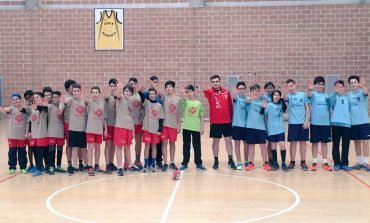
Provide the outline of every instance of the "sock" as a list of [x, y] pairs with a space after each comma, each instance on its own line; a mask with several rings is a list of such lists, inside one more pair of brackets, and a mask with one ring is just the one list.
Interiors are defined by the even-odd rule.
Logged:
[[305, 163], [305, 160], [301, 160], [301, 164]]
[[140, 155], [136, 155], [136, 160], [134, 161], [139, 162], [140, 162]]
[[83, 164], [83, 160], [79, 160], [79, 165], [82, 165]]
[[68, 161], [68, 167], [71, 167], [72, 166], [72, 162], [70, 161]]
[[273, 161], [276, 162], [277, 162], [277, 151], [275, 150], [270, 151], [272, 152]]
[[233, 158], [232, 155], [230, 155], [228, 156], [229, 162], [233, 162]]
[[95, 164], [95, 167], [99, 167], [99, 164]]
[[315, 163], [317, 163], [317, 159], [315, 157], [312, 162]]
[[287, 162], [286, 161], [286, 150], [280, 150], [282, 162], [283, 163]]
[[152, 157], [152, 166], [153, 168], [156, 164], [156, 157]]
[[323, 164], [327, 164], [328, 162], [328, 160], [327, 159], [323, 159]]
[[365, 164], [369, 164], [369, 157], [363, 157], [363, 158], [362, 160], [363, 164], [367, 165]]
[[218, 157], [214, 157], [214, 161], [217, 162], [218, 162]]
[[295, 165], [295, 161], [291, 161], [291, 163]]
[[357, 156], [356, 159], [358, 164], [362, 164], [362, 156]]

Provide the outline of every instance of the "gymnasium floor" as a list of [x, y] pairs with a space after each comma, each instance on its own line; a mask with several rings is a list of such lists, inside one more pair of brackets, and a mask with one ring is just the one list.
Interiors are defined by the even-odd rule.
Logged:
[[[91, 177], [84, 173], [70, 177], [61, 173], [51, 176], [44, 174], [36, 179], [30, 175], [22, 175], [18, 169], [15, 175], [8, 175], [6, 130], [8, 121], [5, 119], [0, 122], [0, 144], [2, 149], [0, 153], [0, 222], [51, 222], [55, 223], [64, 222], [249, 222], [342, 222], [369, 222], [370, 174], [363, 171], [341, 172], [326, 172], [320, 169], [316, 172], [304, 172], [297, 168], [289, 172], [266, 172], [261, 167], [259, 148], [256, 151], [256, 169], [251, 172], [229, 170], [226, 165], [227, 157], [223, 142], [220, 149], [220, 170], [214, 171], [211, 167], [213, 162], [211, 144], [207, 130], [202, 140], [203, 162], [208, 169], [205, 173], [197, 170], [192, 162], [180, 181], [170, 180], [169, 173], [158, 172], [154, 173], [126, 173], [123, 177], [101, 174]], [[179, 166], [182, 158], [182, 136], [178, 136], [176, 162]], [[353, 146], [351, 143], [350, 162], [353, 165], [355, 158]], [[312, 157], [309, 145], [307, 159], [310, 167]], [[67, 158], [63, 157], [64, 168]], [[100, 163], [103, 167], [103, 156]], [[206, 129], [210, 129], [207, 122]]]

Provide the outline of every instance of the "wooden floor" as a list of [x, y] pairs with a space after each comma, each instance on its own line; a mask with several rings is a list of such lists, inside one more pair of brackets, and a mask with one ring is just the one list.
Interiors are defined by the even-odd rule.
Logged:
[[[227, 157], [223, 143], [220, 152], [220, 168], [217, 172], [210, 168], [213, 162], [211, 145], [211, 141], [208, 137], [208, 132], [203, 136], [202, 143], [203, 159], [208, 171], [204, 172], [196, 171], [193, 162], [180, 181], [170, 180], [169, 174], [161, 172], [153, 173], [126, 173], [124, 177], [118, 177], [114, 174], [110, 175], [100, 174], [94, 177], [90, 177], [83, 173], [70, 177], [64, 174], [58, 174], [51, 176], [44, 174], [40, 177], [35, 178], [30, 175], [21, 175], [18, 169], [15, 175], [8, 175], [6, 130], [7, 120], [2, 120], [0, 124], [0, 196], [0, 222], [7, 222], [118, 222], [250, 222], [254, 221], [265, 222], [357, 222], [370, 222], [370, 211], [369, 207], [370, 193], [370, 174], [363, 171], [341, 172], [326, 172], [322, 170], [315, 172], [304, 172], [299, 169], [286, 173], [281, 171], [273, 172], [267, 172], [262, 169], [259, 149], [256, 150], [256, 169], [251, 172], [229, 170], [226, 165]], [[179, 134], [176, 159], [178, 166], [182, 158], [182, 141]], [[355, 158], [353, 146], [351, 143], [350, 161], [353, 165]], [[312, 159], [310, 146], [309, 145], [307, 160], [310, 165]], [[63, 162], [65, 168], [66, 162], [65, 156]], [[100, 164], [104, 165], [102, 156]]]

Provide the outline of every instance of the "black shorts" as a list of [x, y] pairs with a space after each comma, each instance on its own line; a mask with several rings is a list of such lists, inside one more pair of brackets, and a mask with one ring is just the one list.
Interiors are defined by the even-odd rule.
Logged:
[[231, 137], [232, 135], [232, 125], [231, 123], [215, 124], [211, 123], [210, 126], [210, 138], [222, 138], [222, 136], [225, 137]]
[[232, 139], [235, 140], [244, 140], [245, 138], [245, 134], [246, 128], [242, 127], [234, 126], [232, 128]]
[[288, 142], [301, 141], [308, 141], [309, 139], [309, 129], [303, 129], [303, 124], [289, 124], [288, 129]]
[[272, 135], [268, 136], [268, 142], [284, 142], [285, 140], [285, 133], [279, 133], [281, 134]]
[[368, 122], [367, 124], [353, 125], [351, 125], [351, 140], [366, 140], [370, 139], [370, 135], [369, 137], [370, 131], [370, 127]]
[[246, 143], [251, 144], [265, 144], [266, 142], [267, 134], [265, 130], [256, 129], [246, 128], [245, 141]]
[[331, 142], [331, 130], [330, 126], [314, 125], [311, 124], [310, 127], [310, 142], [313, 143], [317, 143], [321, 142], [323, 143], [327, 143]]
[[86, 138], [86, 134], [85, 132], [73, 131], [69, 130], [68, 133], [68, 146], [71, 147], [85, 148], [87, 147]]

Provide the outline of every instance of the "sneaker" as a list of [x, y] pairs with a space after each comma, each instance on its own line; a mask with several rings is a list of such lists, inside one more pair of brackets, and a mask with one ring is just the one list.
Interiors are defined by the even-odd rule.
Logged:
[[138, 170], [139, 168], [139, 171], [143, 169], [143, 166], [141, 161], [136, 161], [135, 160], [134, 165]]
[[287, 168], [289, 170], [293, 170], [295, 168], [295, 164], [291, 162], [290, 162]]
[[54, 175], [54, 167], [50, 166], [52, 167], [49, 167], [49, 172], [48, 170], [49, 175]]
[[93, 171], [94, 169], [94, 172], [102, 173], [106, 172], [102, 169], [101, 169], [99, 165], [95, 165]]
[[47, 172], [48, 174], [48, 168], [47, 168], [44, 166], [42, 166], [42, 172]]
[[288, 167], [285, 162], [283, 163], [282, 164], [282, 170], [285, 172], [289, 171]]
[[112, 174], [112, 170], [110, 165], [108, 165], [110, 164], [106, 165], [106, 168], [105, 173], [108, 174]]
[[[196, 167], [196, 168], [200, 170], [205, 171], [208, 169], [201, 164], [197, 164]], [[180, 169], [181, 171], [181, 168]]]
[[308, 171], [308, 167], [306, 163], [304, 162], [305, 163], [301, 163], [301, 169], [304, 171]]
[[247, 167], [245, 169], [246, 171], [250, 171], [254, 169], [254, 164], [253, 163], [249, 163]]
[[178, 169], [181, 171], [182, 171], [188, 168], [188, 164], [184, 164]]
[[212, 168], [215, 170], [217, 170], [219, 167], [219, 162], [217, 161], [215, 161]]
[[249, 163], [247, 160], [245, 163], [244, 161], [244, 167], [247, 167]]
[[95, 175], [94, 170], [92, 167], [89, 167], [88, 170], [88, 175], [90, 176], [94, 176]]
[[263, 169], [267, 171], [271, 171], [271, 167], [269, 163], [265, 163], [264, 165], [263, 163]]
[[162, 169], [163, 167], [162, 161], [158, 162], [157, 161], [157, 165], [159, 169]]
[[359, 163], [354, 164], [356, 165], [349, 167], [352, 169], [359, 170], [363, 168], [363, 164]]
[[353, 169], [347, 166], [342, 166], [341, 169], [345, 171], [350, 171]]
[[66, 173], [66, 169], [65, 171], [61, 166], [58, 166], [55, 170], [55, 172], [60, 173]]
[[145, 164], [142, 171], [145, 172], [147, 172], [149, 167], [147, 164]]
[[21, 173], [24, 174], [28, 174], [28, 173], [27, 169], [21, 169]]
[[70, 166], [67, 168], [67, 172], [69, 176], [71, 176], [75, 174], [74, 172], [74, 168], [71, 166]]
[[325, 164], [322, 164], [322, 169], [328, 171], [332, 171], [332, 167], [327, 163], [323, 163]]
[[74, 173], [78, 174], [79, 172], [79, 168], [72, 167], [74, 168]]
[[9, 174], [14, 174], [15, 173], [15, 169], [9, 169]]
[[29, 173], [33, 173], [35, 170], [35, 166], [34, 165], [30, 165], [27, 169], [27, 170]]
[[173, 163], [171, 163], [170, 166], [171, 169], [174, 170], [178, 170], [177, 166]]
[[83, 172], [87, 171], [86, 170], [85, 166], [81, 163], [80, 162], [78, 169], [79, 171]]
[[317, 163], [313, 163], [311, 167], [311, 171], [317, 171]]
[[341, 166], [339, 165], [334, 165], [334, 171], [340, 171], [341, 170]]
[[243, 166], [241, 162], [238, 163], [236, 168], [238, 169], [236, 170], [242, 170], [243, 168]]
[[168, 167], [168, 164], [165, 163], [162, 167], [163, 168], [161, 168], [163, 172], [167, 171]]
[[363, 169], [367, 172], [369, 172], [370, 170], [370, 165], [368, 164], [364, 165], [363, 164]]
[[118, 169], [118, 167], [113, 164], [115, 163], [111, 163], [110, 165], [111, 171], [117, 171]]
[[234, 161], [229, 161], [228, 163], [228, 167], [233, 170], [236, 170], [237, 168], [235, 165]]
[[156, 165], [152, 165], [151, 171], [154, 172], [156, 172]]
[[33, 173], [33, 177], [36, 177], [42, 175], [42, 172], [39, 170], [35, 170]]
[[118, 168], [117, 173], [118, 176], [123, 176], [124, 174], [124, 170], [122, 168]]
[[128, 167], [128, 170], [132, 171], [130, 172], [139, 171], [139, 169], [134, 165], [132, 165]]
[[277, 162], [273, 162], [271, 166], [270, 164], [271, 168], [271, 171], [275, 171], [279, 169], [279, 166]]

